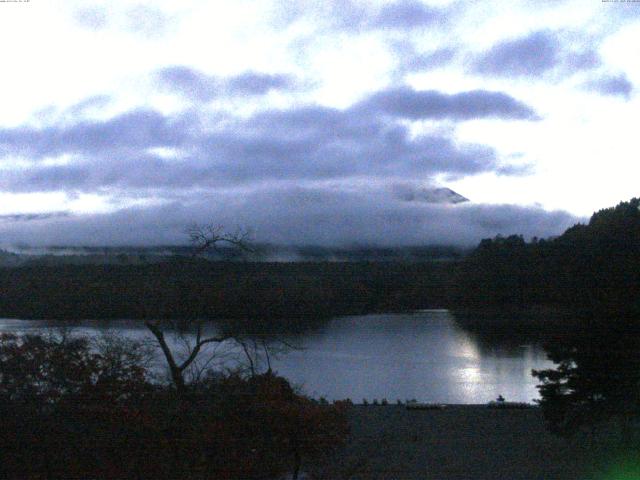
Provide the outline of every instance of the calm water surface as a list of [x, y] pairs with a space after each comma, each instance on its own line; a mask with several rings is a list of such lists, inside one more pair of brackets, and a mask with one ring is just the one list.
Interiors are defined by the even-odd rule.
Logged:
[[[351, 398], [355, 402], [385, 398], [392, 402], [413, 398], [426, 402], [461, 403], [483, 403], [502, 395], [509, 401], [530, 401], [539, 396], [530, 370], [551, 367], [541, 346], [532, 341], [509, 343], [499, 338], [479, 339], [459, 328], [448, 311], [423, 311], [410, 314], [384, 314], [336, 318], [319, 331], [288, 339], [302, 348], [282, 354], [272, 361], [274, 370], [302, 388], [304, 392], [316, 398], [323, 396], [329, 399]], [[93, 322], [85, 322], [75, 330], [80, 333], [98, 335], [105, 332], [114, 332], [136, 339], [152, 338], [141, 324], [129, 322], [111, 322], [106, 325]], [[0, 332], [39, 332], [48, 327], [43, 321], [0, 320]], [[222, 361], [229, 361], [229, 353], [220, 348], [217, 352]], [[180, 344], [175, 339], [174, 348]]]

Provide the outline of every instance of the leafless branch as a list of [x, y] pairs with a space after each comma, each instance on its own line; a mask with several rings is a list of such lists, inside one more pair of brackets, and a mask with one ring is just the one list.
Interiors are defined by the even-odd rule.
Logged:
[[231, 233], [225, 231], [222, 225], [208, 224], [204, 225], [194, 224], [186, 228], [185, 232], [189, 237], [190, 241], [194, 248], [193, 253], [193, 258], [210, 250], [217, 250], [220, 245], [225, 244], [233, 246], [244, 252], [253, 252], [254, 250], [250, 245], [252, 236], [251, 231], [238, 228], [235, 232]]
[[188, 357], [182, 363], [178, 364], [165, 338], [165, 333], [160, 326], [150, 321], [146, 321], [145, 325], [154, 336], [158, 342], [167, 362], [173, 382], [178, 390], [182, 392], [186, 387], [184, 377], [185, 370], [195, 361], [203, 346], [212, 343], [221, 343], [233, 337], [229, 335], [214, 336], [202, 338], [202, 323], [199, 322], [197, 326], [196, 339], [195, 343]]

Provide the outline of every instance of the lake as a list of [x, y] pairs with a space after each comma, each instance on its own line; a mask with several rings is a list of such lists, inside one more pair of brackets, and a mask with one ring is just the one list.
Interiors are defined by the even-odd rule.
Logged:
[[[533, 340], [508, 341], [513, 339], [477, 337], [458, 327], [452, 315], [446, 310], [429, 310], [406, 314], [382, 314], [336, 318], [321, 329], [312, 333], [288, 337], [288, 341], [302, 348], [282, 353], [272, 360], [273, 369], [301, 387], [303, 392], [316, 398], [324, 397], [330, 400], [349, 398], [356, 402], [386, 399], [390, 402], [415, 398], [423, 402], [454, 403], [485, 403], [502, 395], [509, 401], [529, 402], [538, 397], [535, 378], [531, 377], [531, 370], [552, 367], [541, 346]], [[141, 323], [119, 321], [106, 323], [84, 322], [75, 329], [78, 333], [96, 335], [106, 332], [115, 332], [131, 338], [154, 340]], [[47, 322], [38, 321], [0, 319], [0, 332], [31, 333], [40, 332], [47, 328]], [[229, 348], [217, 347], [219, 364], [228, 366], [235, 361]], [[179, 339], [173, 339], [174, 348], [179, 345]]]

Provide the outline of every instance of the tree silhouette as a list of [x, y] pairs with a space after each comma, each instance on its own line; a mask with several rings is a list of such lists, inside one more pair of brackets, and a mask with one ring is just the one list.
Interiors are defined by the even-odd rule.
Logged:
[[585, 426], [593, 426], [616, 419], [624, 439], [630, 441], [631, 424], [640, 413], [640, 339], [637, 326], [618, 320], [602, 320], [586, 322], [582, 330], [561, 336], [547, 346], [548, 358], [557, 364], [556, 368], [531, 372], [542, 382], [538, 387], [541, 395], [540, 406], [552, 432], [563, 435], [572, 435]]
[[193, 224], [186, 228], [185, 233], [188, 235], [193, 248], [193, 257], [197, 256], [212, 250], [217, 250], [220, 246], [225, 244], [243, 252], [252, 252], [254, 248], [250, 248], [251, 232], [248, 230], [238, 228], [234, 233], [227, 233], [222, 225], [208, 224], [203, 225], [197, 224]]
[[[164, 356], [174, 385], [178, 394], [184, 396], [187, 389], [185, 378], [185, 373], [196, 361], [208, 344], [220, 344], [232, 339], [240, 333], [234, 331], [204, 335], [204, 320], [199, 318], [195, 319], [187, 319], [183, 318], [178, 321], [145, 319], [145, 325], [155, 338]], [[195, 224], [185, 229], [193, 246], [193, 257], [198, 256], [225, 243], [244, 251], [250, 251], [249, 242], [249, 232], [240, 230], [233, 234], [226, 233], [222, 226], [210, 224], [206, 225]], [[187, 331], [190, 327], [195, 327], [195, 335], [192, 343], [188, 348], [188, 356], [182, 361], [178, 361], [166, 338], [166, 330], [178, 330]]]
[[594, 213], [587, 225], [575, 225], [556, 238], [526, 242], [519, 236], [499, 237], [484, 240], [459, 266], [457, 274], [457, 287], [456, 306], [474, 309], [512, 307], [525, 309], [532, 305], [549, 305], [569, 308], [581, 314], [631, 316], [640, 316], [640, 198], [634, 198], [617, 206]]

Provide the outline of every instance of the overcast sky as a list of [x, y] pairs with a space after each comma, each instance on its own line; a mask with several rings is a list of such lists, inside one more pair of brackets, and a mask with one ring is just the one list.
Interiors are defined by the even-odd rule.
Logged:
[[[97, 245], [177, 243], [185, 240], [184, 226], [198, 221], [252, 229], [256, 240], [292, 244], [379, 244], [473, 243], [496, 234], [554, 235], [597, 210], [638, 195], [637, 115], [640, 110], [640, 3], [593, 0], [563, 1], [356, 1], [183, 0], [111, 1], [32, 0], [25, 3], [0, 3], [3, 72], [0, 92], [0, 243]], [[472, 201], [455, 205], [432, 204], [425, 192], [435, 187], [448, 187]]]

